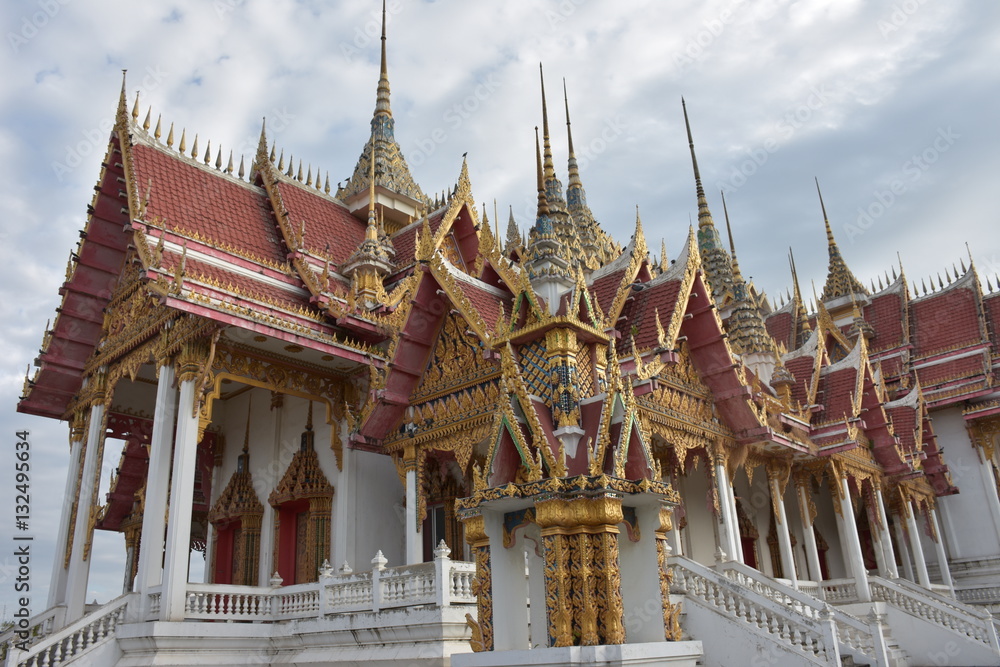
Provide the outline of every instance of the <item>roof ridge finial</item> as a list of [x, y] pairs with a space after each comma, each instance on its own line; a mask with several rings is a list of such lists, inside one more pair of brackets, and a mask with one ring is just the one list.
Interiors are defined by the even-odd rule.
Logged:
[[262, 122], [256, 155], [254, 159], [254, 170], [261, 168], [266, 162], [270, 161], [268, 150], [266, 132], [266, 117], [262, 117]]
[[128, 116], [128, 107], [126, 87], [126, 80], [127, 70], [122, 68], [122, 79], [117, 115], [120, 119], [125, 120]]

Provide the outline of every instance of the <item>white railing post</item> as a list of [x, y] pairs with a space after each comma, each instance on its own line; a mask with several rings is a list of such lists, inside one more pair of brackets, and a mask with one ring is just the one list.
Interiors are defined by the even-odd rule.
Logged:
[[877, 667], [888, 667], [888, 657], [882, 624], [883, 616], [878, 613], [873, 606], [866, 619], [873, 638], [872, 648]]
[[380, 549], [371, 562], [373, 566], [372, 571], [372, 606], [375, 613], [379, 612], [382, 605], [383, 593], [381, 581], [381, 573], [386, 568], [387, 561]]
[[334, 575], [332, 567], [328, 559], [324, 561], [319, 571], [318, 593], [319, 597], [318, 604], [318, 615], [321, 619], [331, 612], [328, 591], [328, 586], [332, 580]]
[[451, 550], [442, 538], [434, 552], [435, 558], [434, 563], [436, 604], [441, 607], [450, 606], [451, 602], [451, 590], [452, 586], [451, 575], [451, 561], [450, 557]]
[[280, 612], [280, 596], [278, 593], [278, 589], [283, 585], [283, 579], [276, 569], [270, 579], [269, 583], [271, 587], [270, 608], [269, 612], [271, 617], [274, 618], [278, 616]]
[[818, 615], [820, 630], [824, 645], [825, 651], [825, 656], [831, 664], [839, 665], [841, 661], [837, 628], [836, 622], [834, 618], [834, 611], [829, 603], [825, 603]]

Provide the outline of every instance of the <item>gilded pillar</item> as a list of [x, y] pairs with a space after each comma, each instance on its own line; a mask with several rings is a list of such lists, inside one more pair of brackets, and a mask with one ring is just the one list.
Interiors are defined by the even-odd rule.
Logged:
[[662, 601], [665, 636], [666, 641], [679, 641], [683, 638], [679, 622], [680, 604], [675, 605], [670, 602], [670, 585], [672, 581], [672, 574], [667, 565], [667, 560], [671, 552], [668, 540], [668, 534], [673, 530], [672, 511], [666, 507], [662, 507], [659, 511], [659, 527], [655, 533], [660, 591]]
[[493, 651], [492, 582], [489, 538], [485, 528], [485, 519], [481, 513], [463, 519], [465, 538], [470, 548], [476, 568], [476, 575], [472, 585], [472, 591], [477, 597], [477, 620], [473, 620], [469, 614], [465, 616], [472, 630], [471, 646], [474, 652]]
[[[536, 521], [541, 529], [550, 640], [553, 646], [573, 646], [577, 636], [581, 645], [622, 644], [625, 639], [618, 546], [618, 525], [623, 519], [621, 498], [609, 497], [580, 497], [569, 499], [548, 499], [535, 503]], [[593, 597], [582, 593], [593, 592]]]

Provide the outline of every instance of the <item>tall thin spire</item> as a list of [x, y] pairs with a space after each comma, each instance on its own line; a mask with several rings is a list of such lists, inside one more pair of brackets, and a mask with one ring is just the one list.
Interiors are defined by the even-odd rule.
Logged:
[[810, 330], [808, 314], [806, 308], [805, 303], [802, 296], [792, 248], [790, 246], [788, 256], [791, 273], [793, 281], [793, 287], [795, 328], [796, 336], [794, 342], [795, 347], [801, 346], [805, 341]]
[[543, 166], [541, 150], [539, 142], [538, 127], [535, 127], [536, 158], [537, 196], [537, 216], [539, 220], [548, 215], [549, 212], [544, 181]]
[[572, 198], [568, 193], [577, 187], [580, 191], [581, 199], [585, 204], [585, 198], [579, 174], [579, 169], [573, 143], [567, 90], [565, 77], [563, 81], [565, 110], [566, 120], [569, 159], [568, 164], [569, 180], [567, 188], [567, 198], [572, 204]]
[[387, 71], [386, 40], [386, 5], [385, 0], [383, 0], [382, 11], [381, 48], [380, 75], [377, 92], [376, 115], [382, 114], [392, 117], [390, 106], [390, 89]]
[[[406, 224], [407, 216], [415, 209], [419, 210], [428, 205], [430, 201], [413, 178], [394, 134], [394, 120], [390, 105], [390, 88], [387, 66], [387, 21], [386, 4], [383, 0], [382, 7], [380, 70], [375, 108], [371, 122], [371, 140], [366, 144], [350, 179], [336, 193], [337, 198], [350, 204], [362, 198], [368, 187], [369, 161], [377, 161], [379, 166], [378, 185], [388, 191], [410, 200], [405, 207], [397, 208], [392, 203], [383, 207], [383, 213], [398, 225]], [[363, 208], [352, 208], [354, 213], [363, 215]]]
[[733, 277], [732, 288], [734, 304], [732, 312], [725, 324], [733, 350], [739, 354], [747, 354], [773, 352], [774, 344], [767, 331], [760, 313], [740, 272], [738, 266], [728, 210], [723, 193], [722, 198], [726, 225], [732, 258], [732, 267]]
[[698, 203], [699, 228], [713, 226], [714, 225], [703, 187], [697, 160], [685, 101], [682, 96], [682, 106], [694, 173]]
[[734, 282], [742, 282], [742, 276], [739, 268], [738, 263], [728, 211], [724, 195], [724, 191], [720, 192], [724, 209], [724, 215], [726, 226], [732, 261], [732, 265]]
[[685, 101], [682, 96], [682, 107], [695, 179], [698, 209], [698, 243], [707, 279], [717, 305], [724, 308], [731, 299], [734, 279], [732, 260], [725, 250], [711, 215], [702, 183], [696, 155]]
[[828, 218], [817, 177], [816, 185], [823, 215], [828, 244], [829, 265], [828, 272], [821, 299], [825, 302], [830, 300], [855, 294], [869, 295], [869, 291], [853, 274], [847, 266], [836, 243]]
[[562, 184], [558, 179], [555, 172], [551, 145], [544, 82], [543, 66], [539, 62], [542, 111], [542, 135], [543, 157], [543, 169], [544, 185], [546, 189], [547, 201], [551, 212], [565, 211], [565, 202], [562, 190]]

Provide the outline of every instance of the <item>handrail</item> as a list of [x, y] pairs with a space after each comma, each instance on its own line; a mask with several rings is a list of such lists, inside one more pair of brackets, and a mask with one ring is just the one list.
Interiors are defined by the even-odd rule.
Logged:
[[921, 587], [909, 585], [901, 580], [888, 580], [874, 575], [870, 580], [873, 599], [884, 602], [904, 612], [950, 630], [987, 647], [1000, 654], [1000, 642], [995, 624], [988, 612], [981, 612]]
[[[8, 660], [9, 664], [15, 664], [19, 667], [56, 667], [106, 639], [114, 636], [116, 627], [124, 620], [128, 604], [135, 594], [129, 593], [123, 595], [41, 641], [16, 657], [16, 662]], [[12, 651], [11, 657], [17, 654]]]
[[682, 556], [674, 556], [669, 559], [674, 589], [685, 594], [690, 598], [716, 608], [725, 615], [746, 622], [747, 627], [794, 651], [807, 658], [823, 664], [837, 665], [841, 661], [835, 629], [828, 616], [822, 620], [804, 617], [795, 611], [752, 588], [745, 586], [722, 573], [708, 568]]
[[59, 623], [58, 618], [65, 613], [65, 606], [56, 606], [32, 617], [28, 620], [23, 628], [16, 622], [7, 630], [0, 634], [0, 660], [4, 660], [11, 649], [21, 642], [17, 641], [25, 632], [30, 643], [36, 643], [53, 632], [55, 627]]
[[764, 576], [757, 570], [736, 561], [730, 561], [721, 565], [721, 571], [729, 578], [774, 602], [788, 607], [805, 617], [817, 621], [821, 620], [825, 614], [831, 615], [836, 625], [838, 638], [840, 643], [873, 659], [880, 665], [885, 665], [887, 661], [885, 642], [880, 629], [876, 629], [877, 622], [872, 621], [866, 622], [842, 610], [829, 606], [822, 601], [790, 586]]

